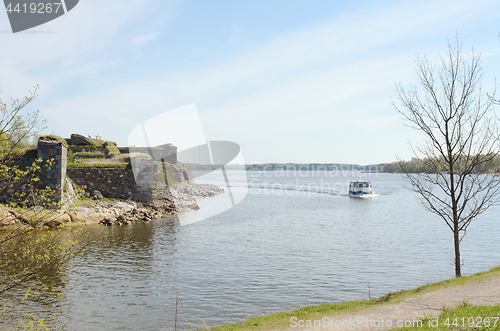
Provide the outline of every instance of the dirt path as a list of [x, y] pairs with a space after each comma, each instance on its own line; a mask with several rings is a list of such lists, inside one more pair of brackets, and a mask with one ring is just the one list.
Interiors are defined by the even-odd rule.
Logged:
[[[404, 326], [404, 323], [418, 323], [413, 322], [426, 315], [432, 314], [437, 317], [442, 311], [444, 306], [450, 307], [454, 307], [466, 300], [473, 305], [493, 305], [500, 304], [500, 278], [495, 278], [455, 287], [451, 287], [409, 298], [399, 303], [375, 308], [359, 312], [347, 314], [338, 315], [331, 317], [327, 316], [323, 320], [323, 326], [319, 326], [319, 321], [316, 327], [305, 327], [308, 320], [304, 320], [300, 325], [304, 325], [304, 327], [299, 327], [299, 321], [297, 319], [296, 324], [292, 324], [288, 331], [297, 330], [354, 330], [358, 331], [365, 330], [387, 330], [399, 326]], [[314, 321], [311, 322], [313, 326]]]

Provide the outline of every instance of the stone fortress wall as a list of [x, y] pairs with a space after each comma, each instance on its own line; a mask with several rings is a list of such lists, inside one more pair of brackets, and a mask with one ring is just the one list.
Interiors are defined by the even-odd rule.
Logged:
[[67, 176], [80, 186], [86, 186], [86, 191], [92, 192], [94, 190], [100, 191], [105, 197], [112, 198], [130, 199], [134, 201], [146, 203], [152, 203], [152, 187], [148, 186], [148, 181], [152, 175], [151, 170], [147, 169], [140, 174], [138, 180], [141, 184], [137, 184], [132, 169], [100, 168], [67, 168]]
[[161, 146], [151, 147], [118, 147], [121, 153], [125, 154], [128, 153], [142, 153], [149, 154], [154, 160], [159, 161], [165, 160], [165, 162], [174, 164], [177, 163], [177, 147], [172, 144], [166, 144]]
[[49, 141], [38, 141], [38, 159], [42, 159], [44, 163], [52, 159], [52, 166], [48, 169], [43, 169], [40, 177], [39, 188], [47, 187], [54, 189], [58, 189], [58, 191], [55, 198], [56, 202], [60, 202], [62, 191], [64, 188], [64, 180], [66, 175], [67, 165], [67, 152], [68, 148], [64, 145], [62, 143]]
[[[133, 159], [135, 169], [129, 168], [68, 168], [68, 147], [57, 141], [47, 141], [39, 140], [38, 145], [37, 156], [45, 162], [52, 159], [53, 164], [50, 169], [44, 169], [40, 175], [39, 188], [49, 187], [58, 189], [56, 196], [57, 203], [61, 201], [66, 175], [78, 185], [86, 187], [86, 191], [90, 193], [95, 190], [100, 191], [106, 198], [113, 198], [130, 199], [134, 201], [145, 203], [152, 203], [153, 197], [152, 189], [153, 165], [153, 159]], [[173, 164], [177, 163], [177, 148], [172, 143], [151, 148], [141, 147], [119, 147], [120, 153], [143, 153], [148, 154], [154, 158]], [[73, 134], [68, 142], [72, 147], [78, 145], [81, 151], [87, 151], [85, 146], [89, 146], [89, 140], [81, 135]], [[15, 163], [22, 167], [28, 167], [36, 160], [32, 158], [15, 159]], [[89, 148], [88, 152], [97, 151]]]

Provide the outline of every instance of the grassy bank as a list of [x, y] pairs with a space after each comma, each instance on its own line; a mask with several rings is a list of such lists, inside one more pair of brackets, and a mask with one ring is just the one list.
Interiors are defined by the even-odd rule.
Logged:
[[445, 308], [442, 314], [437, 317], [430, 315], [421, 320], [421, 324], [418, 324], [411, 327], [405, 327], [396, 330], [409, 331], [421, 330], [420, 331], [430, 330], [500, 330], [500, 305], [490, 306], [474, 306], [470, 305], [466, 302], [465, 302], [452, 309]]
[[470, 283], [477, 282], [492, 278], [500, 277], [500, 266], [488, 271], [469, 276], [451, 279], [440, 282], [424, 285], [412, 290], [403, 290], [387, 294], [377, 299], [345, 302], [302, 307], [292, 311], [272, 314], [261, 317], [251, 318], [242, 323], [232, 324], [209, 329], [213, 331], [232, 331], [255, 330], [266, 330], [280, 328], [286, 328], [290, 326], [290, 318], [293, 317], [304, 320], [310, 320], [319, 319], [325, 316], [329, 316], [360, 311], [384, 305], [398, 303], [410, 297], [438, 290], [452, 286], [458, 286]]

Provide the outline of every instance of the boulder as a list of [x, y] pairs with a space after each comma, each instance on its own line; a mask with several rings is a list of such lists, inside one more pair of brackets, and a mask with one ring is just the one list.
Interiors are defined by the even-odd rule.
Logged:
[[66, 213], [62, 213], [64, 214], [56, 214], [50, 221], [46, 223], [47, 226], [52, 227], [58, 226], [72, 221], [71, 220], [70, 216]]
[[106, 225], [109, 225], [117, 223], [117, 218], [112, 216], [108, 216], [104, 218], [101, 222]]
[[0, 226], [11, 225], [16, 223], [16, 219], [15, 215], [6, 208], [2, 208], [1, 210], [0, 208]]
[[91, 213], [86, 215], [86, 222], [89, 223], [99, 223], [103, 218], [101, 213]]
[[101, 192], [97, 190], [94, 190], [92, 194], [92, 199], [96, 200], [100, 200], [104, 198]]
[[82, 214], [75, 212], [68, 212], [69, 217], [70, 217], [72, 222], [76, 223], [78, 222], [82, 222], [86, 219], [85, 218]]

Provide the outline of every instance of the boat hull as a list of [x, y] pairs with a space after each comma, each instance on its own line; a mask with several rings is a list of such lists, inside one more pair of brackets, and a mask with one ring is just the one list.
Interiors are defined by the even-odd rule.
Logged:
[[372, 196], [372, 194], [351, 194], [353, 193], [347, 195], [351, 198], [371, 198]]

